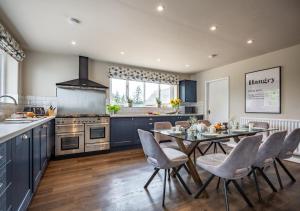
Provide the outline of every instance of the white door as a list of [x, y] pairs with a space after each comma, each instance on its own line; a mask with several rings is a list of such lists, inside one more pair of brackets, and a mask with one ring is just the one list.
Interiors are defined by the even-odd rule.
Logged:
[[229, 79], [227, 78], [222, 78], [224, 79], [220, 79], [206, 82], [206, 118], [213, 124], [217, 122], [228, 122], [229, 112]]

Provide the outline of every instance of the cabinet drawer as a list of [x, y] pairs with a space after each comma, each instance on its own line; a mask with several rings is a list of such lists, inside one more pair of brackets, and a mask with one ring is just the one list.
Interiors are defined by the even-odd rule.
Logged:
[[10, 160], [7, 164], [1, 167], [0, 168], [0, 193], [2, 193], [8, 186], [11, 182], [12, 174], [12, 163]]
[[0, 192], [0, 210], [3, 211], [10, 211], [12, 209], [11, 196], [11, 183], [5, 190], [5, 191]]
[[1, 167], [7, 163], [11, 160], [11, 141], [8, 141], [2, 144], [0, 144], [0, 167]]

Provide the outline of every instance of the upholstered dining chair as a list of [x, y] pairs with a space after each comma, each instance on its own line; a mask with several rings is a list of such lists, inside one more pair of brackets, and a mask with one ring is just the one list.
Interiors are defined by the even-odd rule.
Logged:
[[[253, 123], [253, 126], [256, 127], [265, 129], [269, 129], [270, 127], [269, 123], [267, 122], [261, 122], [251, 121], [248, 123]], [[268, 137], [270, 134], [270, 133], [271, 132], [267, 131], [265, 132], [264, 133], [264, 138]]]
[[[225, 143], [230, 141], [230, 139], [220, 139], [218, 140], [213, 140], [205, 150], [203, 153], [204, 154], [206, 154], [211, 147], [213, 146], [213, 152], [216, 153], [217, 153], [218, 146], [221, 149], [224, 154], [226, 154], [226, 150], [223, 148], [222, 143]], [[208, 120], [198, 120], [198, 123], [202, 123], [206, 125], [208, 127], [212, 126], [211, 125], [210, 121]]]
[[158, 172], [162, 169], [164, 170], [164, 176], [163, 193], [162, 206], [165, 207], [165, 194], [166, 184], [167, 170], [172, 169], [176, 176], [187, 192], [188, 194], [192, 194], [189, 189], [183, 180], [180, 175], [176, 170], [176, 168], [180, 167], [185, 164], [188, 160], [187, 155], [180, 151], [170, 148], [161, 148], [150, 132], [139, 129], [138, 128], [138, 132], [145, 155], [148, 163], [154, 166], [154, 172], [147, 182], [144, 187], [146, 189], [153, 179]]
[[[298, 146], [300, 142], [300, 128], [296, 128], [298, 129], [293, 130], [284, 140], [282, 148], [279, 153], [276, 157], [275, 159], [279, 164], [285, 172], [290, 178], [294, 183], [296, 180], [293, 176], [288, 170], [281, 160], [291, 158], [294, 152]], [[281, 188], [283, 188], [283, 187], [280, 176], [278, 177], [278, 181], [279, 183]]]
[[197, 159], [197, 165], [201, 168], [212, 174], [195, 195], [195, 198], [199, 197], [199, 196], [206, 188], [215, 176], [220, 177], [223, 181], [224, 194], [226, 209], [227, 211], [229, 210], [229, 206], [227, 193], [228, 189], [229, 182], [232, 182], [247, 204], [251, 207], [254, 207], [242, 189], [236, 181], [236, 180], [244, 177], [251, 171], [251, 167], [255, 160], [256, 155], [260, 144], [261, 143], [262, 135], [256, 135], [243, 138], [238, 144], [228, 155], [226, 154], [218, 153], [201, 156]]
[[267, 138], [260, 146], [257, 153], [255, 160], [255, 161], [252, 166], [252, 170], [251, 173], [253, 174], [256, 188], [259, 200], [261, 201], [261, 196], [259, 186], [257, 181], [256, 170], [258, 170], [261, 174], [264, 179], [268, 184], [273, 191], [273, 192], [277, 192], [277, 190], [264, 172], [263, 169], [272, 165], [274, 166], [277, 177], [278, 178], [279, 178], [279, 174], [275, 160], [276, 156], [280, 153], [280, 151], [282, 148], [283, 144], [287, 131], [278, 131], [280, 132], [275, 132], [269, 136]]

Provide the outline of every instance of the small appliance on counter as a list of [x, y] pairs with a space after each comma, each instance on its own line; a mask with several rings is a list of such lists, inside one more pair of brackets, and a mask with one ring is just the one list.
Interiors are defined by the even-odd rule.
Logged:
[[32, 112], [37, 116], [45, 116], [45, 111], [44, 107], [38, 107], [32, 106], [34, 107], [29, 106], [25, 106], [24, 108], [24, 112]]

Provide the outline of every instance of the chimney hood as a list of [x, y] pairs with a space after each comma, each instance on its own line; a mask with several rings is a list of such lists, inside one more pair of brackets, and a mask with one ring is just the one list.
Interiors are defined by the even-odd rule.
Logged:
[[95, 82], [88, 79], [88, 57], [79, 56], [79, 79], [76, 79], [64, 82], [58, 83], [56, 83], [56, 86], [59, 87], [63, 88], [80, 89], [91, 89], [102, 90], [107, 89], [109, 88], [101, 84]]

